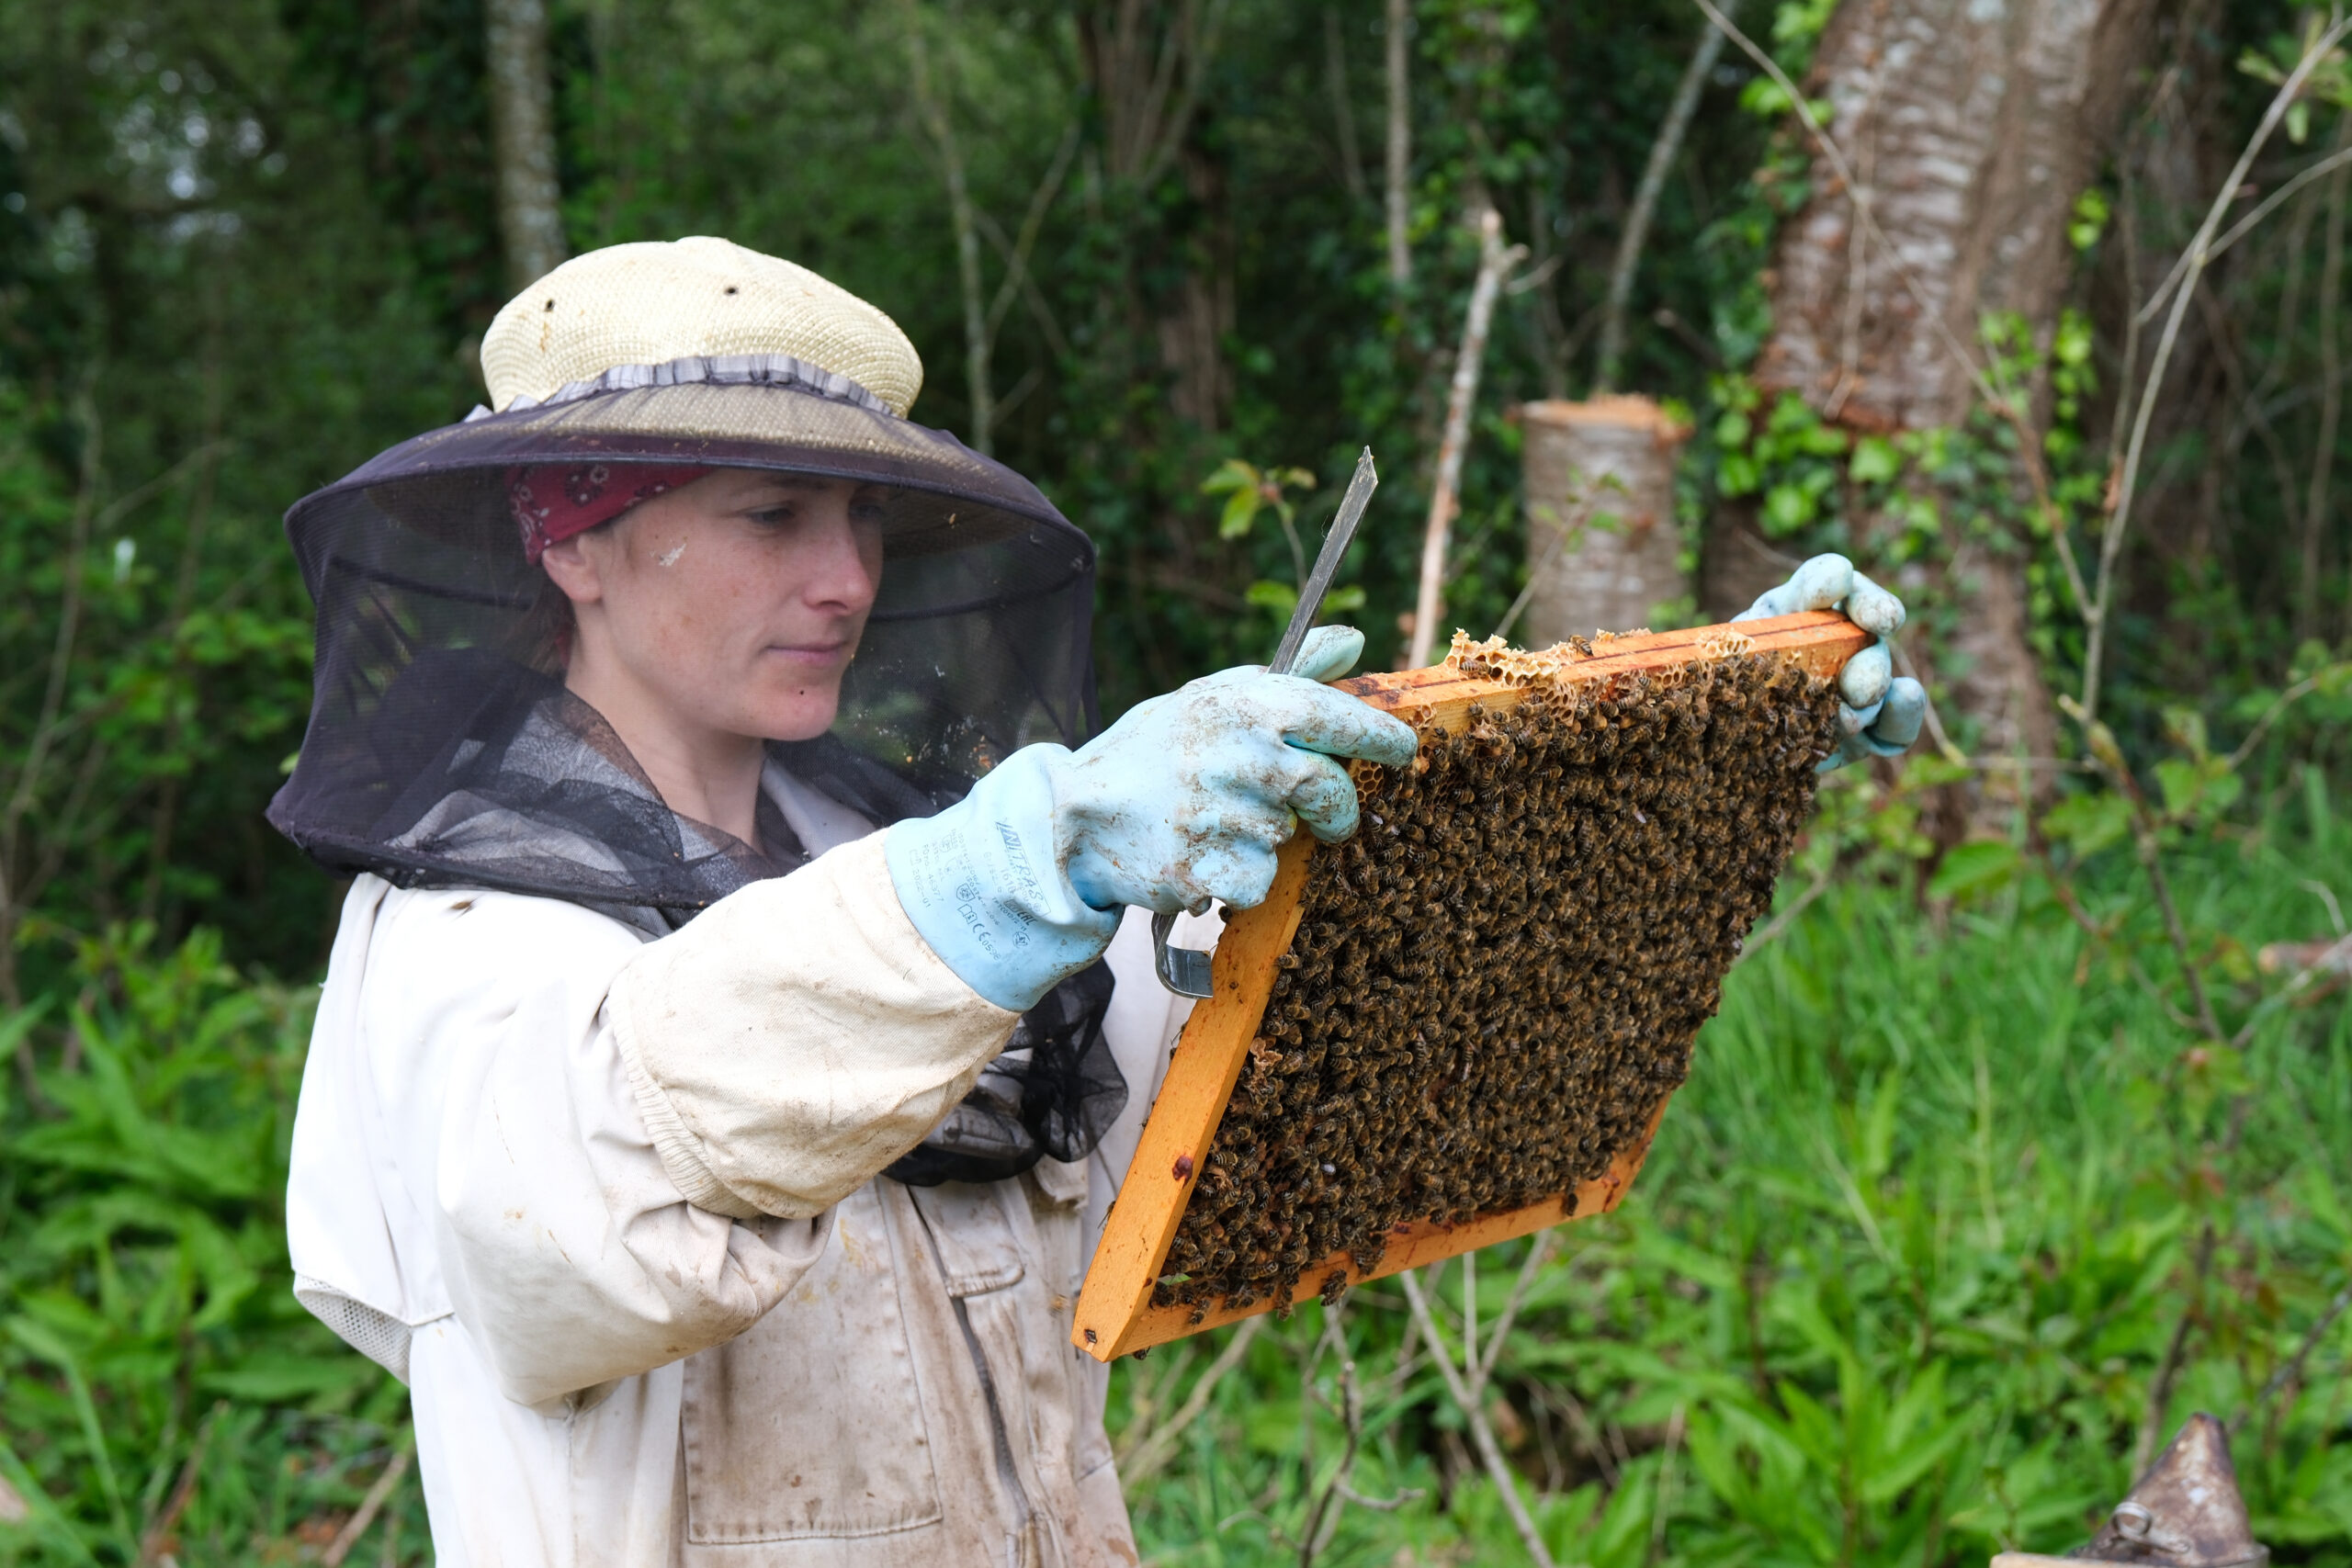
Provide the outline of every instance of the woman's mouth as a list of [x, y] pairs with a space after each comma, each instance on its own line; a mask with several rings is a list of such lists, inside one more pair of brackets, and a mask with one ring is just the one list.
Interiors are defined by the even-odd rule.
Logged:
[[828, 641], [796, 644], [771, 644], [763, 650], [765, 655], [796, 666], [813, 668], [828, 667], [843, 661], [853, 645], [847, 638]]

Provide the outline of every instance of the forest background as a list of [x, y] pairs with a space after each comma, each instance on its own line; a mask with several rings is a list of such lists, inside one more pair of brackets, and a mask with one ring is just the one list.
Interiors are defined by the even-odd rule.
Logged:
[[[1117, 1373], [1113, 1417], [1146, 1549], [1164, 1562], [1951, 1562], [2077, 1543], [2189, 1409], [2228, 1419], [2258, 1530], [2284, 1562], [2351, 1562], [2352, 1057], [2342, 996], [2352, 534], [2339, 499], [2352, 82], [2334, 11], [2271, 0], [0, 0], [0, 1562], [426, 1560], [401, 1389], [302, 1315], [288, 1295], [281, 1200], [287, 1122], [337, 892], [261, 821], [308, 711], [310, 615], [277, 524], [288, 502], [479, 400], [479, 333], [510, 290], [569, 251], [708, 232], [808, 264], [888, 309], [922, 348], [930, 380], [917, 412], [1030, 473], [1102, 548], [1098, 656], [1104, 712], [1266, 649], [1357, 447], [1376, 448], [1385, 481], [1335, 598], [1387, 666], [1405, 656], [1431, 503], [1449, 522], [1441, 630], [1504, 625], [1546, 542], [1521, 505], [1521, 404], [1613, 389], [1650, 394], [1695, 432], [1675, 474], [1684, 586], [1654, 617], [1713, 618], [1812, 550], [1842, 548], [1902, 587], [1939, 722], [1911, 762], [1838, 781], [1625, 1210], [1569, 1234], [1176, 1346]], [[1494, 311], [1473, 397], [1453, 397], [1482, 269]]]

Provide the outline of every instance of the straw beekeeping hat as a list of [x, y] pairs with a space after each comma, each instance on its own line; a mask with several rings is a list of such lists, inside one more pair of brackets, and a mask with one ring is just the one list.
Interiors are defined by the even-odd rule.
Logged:
[[564, 263], [502, 309], [481, 344], [481, 360], [493, 410], [544, 402], [569, 385], [593, 383], [617, 368], [739, 356], [786, 356], [855, 384], [898, 417], [906, 417], [922, 384], [922, 364], [912, 344], [884, 311], [795, 263], [756, 253], [720, 238], [697, 236], [669, 243], [628, 243], [594, 251]]
[[393, 522], [469, 550], [504, 553], [509, 479], [530, 466], [578, 463], [779, 468], [886, 486], [886, 550], [898, 557], [957, 552], [1044, 527], [1091, 558], [1091, 547], [1033, 485], [1000, 463], [906, 417], [923, 380], [920, 358], [909, 338], [885, 312], [808, 269], [715, 237], [610, 246], [567, 261], [503, 307], [482, 342], [481, 361], [492, 401], [459, 423], [407, 441], [294, 508], [291, 527], [335, 493], [361, 487]]

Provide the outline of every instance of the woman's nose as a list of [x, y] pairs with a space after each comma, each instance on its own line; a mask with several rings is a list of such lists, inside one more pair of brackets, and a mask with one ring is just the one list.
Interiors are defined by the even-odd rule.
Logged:
[[870, 608], [876, 595], [880, 552], [865, 536], [869, 532], [852, 520], [845, 503], [836, 513], [831, 510], [814, 545], [815, 556], [803, 594], [813, 606], [839, 612], [862, 613]]

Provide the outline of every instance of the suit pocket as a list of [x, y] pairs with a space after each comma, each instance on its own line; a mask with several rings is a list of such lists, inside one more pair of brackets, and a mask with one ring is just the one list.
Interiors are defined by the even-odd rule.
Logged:
[[899, 1293], [899, 1273], [878, 1200], [870, 1185], [842, 1202], [827, 1253], [795, 1290], [744, 1335], [684, 1361], [683, 1425], [689, 1542], [714, 1544], [876, 1535], [931, 1524], [941, 1517], [940, 1494]]

